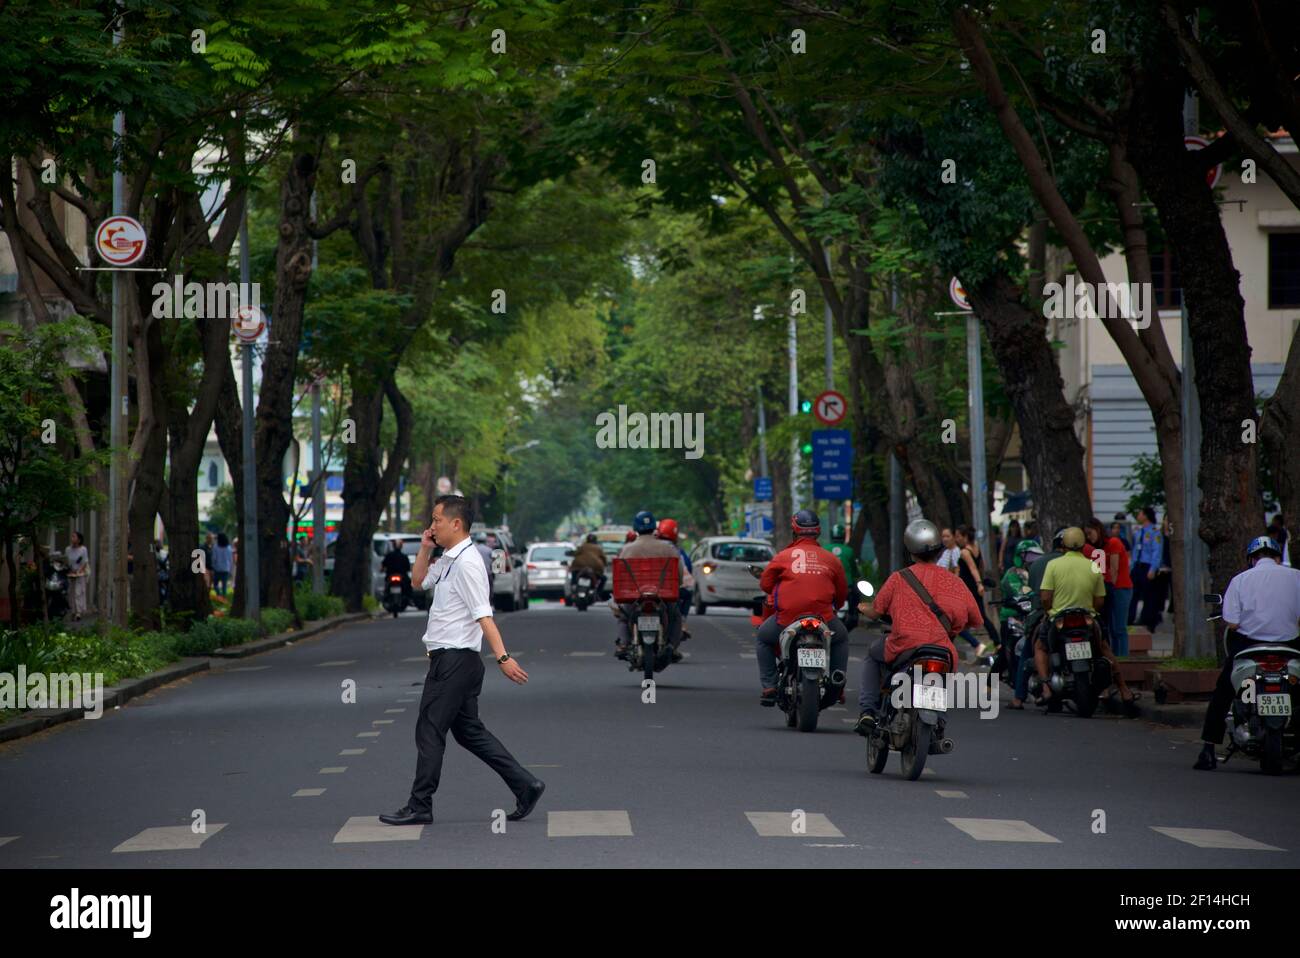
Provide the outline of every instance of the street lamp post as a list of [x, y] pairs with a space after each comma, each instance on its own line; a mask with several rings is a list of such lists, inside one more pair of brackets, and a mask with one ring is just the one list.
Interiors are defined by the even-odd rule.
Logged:
[[[540, 440], [535, 439], [507, 449], [505, 453], [507, 457], [515, 452], [534, 447], [540, 444]], [[503, 499], [508, 496], [508, 486], [509, 464], [508, 459], [504, 469], [503, 482]], [[502, 525], [508, 528], [508, 516], [503, 502], [503, 512]]]

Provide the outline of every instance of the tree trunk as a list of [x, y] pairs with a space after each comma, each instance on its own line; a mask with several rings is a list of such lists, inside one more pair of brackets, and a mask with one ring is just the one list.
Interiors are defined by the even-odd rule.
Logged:
[[[164, 489], [163, 482], [166, 452], [165, 430], [156, 420], [146, 427], [150, 430], [139, 466], [128, 512], [128, 534], [133, 560], [133, 569], [130, 582], [131, 614], [138, 622], [160, 625], [157, 613], [159, 602], [157, 567], [153, 550], [155, 522]], [[170, 552], [169, 566], [174, 566], [177, 560]]]
[[1062, 525], [1076, 525], [1091, 514], [1090, 496], [1083, 464], [1085, 454], [1075, 431], [1073, 410], [1064, 397], [1062, 378], [1046, 334], [1046, 322], [1041, 312], [1030, 311], [1022, 304], [1019, 291], [1004, 274], [966, 288], [971, 301], [982, 322], [1004, 381], [1003, 385], [1020, 427], [1022, 460], [1030, 478], [1038, 520], [1045, 536]]
[[[242, 435], [242, 411], [232, 364], [228, 353], [221, 369], [221, 390], [214, 417], [220, 450], [228, 466], [233, 487], [237, 526], [231, 533], [231, 539], [239, 537], [242, 553], [244, 522], [244, 497]], [[233, 615], [246, 617], [247, 584], [245, 578], [247, 565], [241, 557], [235, 570], [233, 591], [230, 608]]]
[[1293, 448], [1300, 436], [1300, 334], [1292, 340], [1283, 374], [1274, 393], [1265, 404], [1262, 425], [1262, 436], [1265, 453], [1268, 457], [1281, 509], [1287, 521], [1292, 564], [1300, 567], [1300, 541], [1293, 538], [1300, 524], [1297, 520], [1300, 515], [1300, 459]]

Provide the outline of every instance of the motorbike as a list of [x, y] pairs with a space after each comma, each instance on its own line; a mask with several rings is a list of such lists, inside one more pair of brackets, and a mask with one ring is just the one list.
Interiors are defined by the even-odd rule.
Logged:
[[669, 642], [667, 608], [664, 601], [651, 586], [641, 589], [640, 597], [635, 604], [637, 613], [631, 620], [631, 642], [626, 653], [630, 671], [641, 671], [644, 679], [651, 679], [656, 671], [661, 671], [671, 664], [673, 649]]
[[399, 613], [405, 610], [408, 604], [407, 592], [408, 592], [404, 574], [398, 573], [390, 573], [385, 576], [386, 581], [383, 598], [383, 606], [386, 611], [390, 612], [394, 618], [398, 617]]
[[[820, 711], [838, 702], [839, 692], [845, 684], [846, 676], [842, 670], [830, 670], [830, 653], [833, 634], [828, 625], [816, 616], [801, 616], [784, 628], [780, 634], [777, 667], [777, 705], [785, 714], [787, 727], [793, 727], [802, 732], [816, 731]], [[747, 568], [756, 577], [762, 574], [761, 566], [752, 565]], [[757, 607], [761, 599], [755, 599], [756, 612], [760, 617], [763, 611]]]
[[[924, 645], [909, 650], [894, 660], [882, 674], [881, 705], [875, 726], [867, 740], [867, 762], [869, 773], [876, 774], [883, 772], [891, 747], [900, 754], [902, 773], [907, 780], [914, 781], [921, 777], [929, 755], [952, 753], [955, 743], [946, 734], [947, 689], [942, 680], [936, 685], [925, 685], [924, 678], [930, 675], [943, 676], [952, 671], [952, 659], [948, 648], [936, 645]], [[910, 696], [904, 695], [901, 702], [895, 702], [895, 676], [905, 675], [909, 678]], [[870, 582], [858, 582], [858, 591], [868, 599], [874, 592]], [[879, 621], [887, 635], [891, 624], [889, 616], [881, 616]], [[920, 670], [921, 682], [916, 681], [916, 669]]]
[[[1102, 691], [1110, 686], [1112, 679], [1109, 662], [1101, 656], [1092, 610], [1079, 607], [1062, 610], [1041, 628], [1048, 628], [1049, 672], [1047, 682], [1053, 694], [1047, 705], [1048, 712], [1060, 712], [1066, 699], [1070, 699], [1077, 715], [1086, 718], [1095, 713]], [[1037, 694], [1044, 684], [1036, 672], [1030, 678], [1028, 687], [1031, 693]]]
[[1024, 595], [1013, 597], [1009, 596], [1002, 601], [1003, 623], [1002, 647], [1006, 653], [1002, 680], [1014, 686], [1017, 664], [1022, 655], [1033, 655], [1026, 639], [1026, 624], [1033, 607], [1031, 596]]
[[571, 587], [571, 603], [580, 611], [584, 611], [598, 598], [598, 583], [595, 576], [591, 571], [583, 569], [578, 572]]
[[[1300, 726], [1296, 718], [1296, 691], [1300, 681], [1300, 653], [1288, 646], [1260, 644], [1243, 649], [1234, 656], [1231, 674], [1232, 688], [1236, 690], [1228, 721], [1230, 744], [1224, 762], [1239, 752], [1259, 762], [1263, 774], [1280, 775], [1284, 763], [1300, 756]], [[1222, 604], [1222, 596], [1218, 594], [1204, 595], [1205, 601], [1213, 605]], [[1217, 613], [1210, 620], [1221, 618]]]
[[48, 573], [44, 580], [45, 602], [49, 619], [62, 619], [70, 609], [69, 594], [70, 586], [68, 572], [68, 568], [60, 558], [52, 557], [46, 561]]

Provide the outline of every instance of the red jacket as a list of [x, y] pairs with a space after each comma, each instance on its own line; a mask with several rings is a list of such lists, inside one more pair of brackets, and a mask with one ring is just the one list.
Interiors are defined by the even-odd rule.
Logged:
[[848, 586], [843, 567], [838, 558], [819, 546], [813, 538], [800, 538], [776, 555], [765, 568], [760, 580], [760, 587], [768, 594], [775, 609], [778, 623], [784, 627], [800, 616], [815, 615], [828, 622], [848, 595]]

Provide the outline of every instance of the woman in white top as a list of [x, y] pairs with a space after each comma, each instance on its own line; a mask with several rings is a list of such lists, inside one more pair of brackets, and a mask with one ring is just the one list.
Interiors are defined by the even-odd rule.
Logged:
[[70, 607], [73, 621], [78, 621], [86, 611], [86, 598], [89, 576], [88, 549], [84, 546], [82, 535], [78, 530], [71, 533], [71, 543], [65, 554], [69, 568]]
[[939, 567], [957, 574], [960, 557], [960, 550], [957, 546], [952, 530], [946, 528], [941, 530], [941, 537], [944, 548], [937, 563]]

